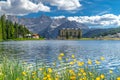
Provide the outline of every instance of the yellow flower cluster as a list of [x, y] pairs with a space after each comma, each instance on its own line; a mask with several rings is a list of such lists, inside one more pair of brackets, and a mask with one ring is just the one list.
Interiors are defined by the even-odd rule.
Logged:
[[79, 60], [78, 65], [79, 66], [83, 66], [84, 64], [84, 62], [80, 62]]
[[[14, 76], [14, 79], [13, 80], [110, 80], [114, 78], [107, 79], [108, 77], [106, 76], [107, 74], [102, 74], [102, 73], [99, 73], [99, 72], [97, 73], [97, 69], [96, 69], [96, 66], [103, 65], [101, 64], [103, 60], [104, 61], [105, 59], [104, 57], [101, 57], [98, 60], [87, 59], [87, 61], [85, 62], [77, 60], [74, 54], [72, 54], [71, 56], [69, 56], [69, 58], [68, 57], [65, 57], [65, 54], [64, 53], [61, 53], [59, 55], [58, 58], [60, 60], [60, 62], [63, 62], [62, 64], [59, 64], [59, 66], [57, 65], [57, 62], [54, 62], [52, 66], [42, 66], [38, 68], [38, 66], [36, 66], [35, 67], [32, 65], [32, 68], [28, 66], [31, 66], [31, 65], [27, 66], [27, 63], [24, 63], [24, 66], [22, 68], [19, 68], [19, 70], [16, 70], [16, 71], [19, 71], [18, 73], [17, 72], [15, 73], [13, 72], [14, 69], [11, 69], [12, 67], [10, 66], [10, 70], [7, 68], [8, 71], [9, 71], [9, 74], [5, 74], [6, 72], [2, 71], [2, 69], [5, 69], [0, 67], [0, 73], [2, 73], [0, 74], [0, 80], [9, 80], [12, 79], [11, 77]], [[109, 75], [112, 75], [114, 72], [113, 70], [109, 70]], [[117, 77], [117, 78], [115, 77], [114, 80], [120, 80], [120, 77]], [[1, 75], [2, 74], [4, 73], [4, 75]], [[65, 59], [65, 62], [64, 62], [64, 59]], [[96, 65], [93, 65], [93, 64], [96, 64]], [[7, 78], [9, 76], [10, 78]], [[70, 59], [69, 61], [68, 59]], [[91, 66], [93, 66], [92, 68]], [[22, 70], [20, 71], [20, 69]], [[25, 64], [26, 64], [26, 67]], [[29, 70], [28, 67], [29, 67]], [[63, 60], [61, 61], [61, 60]], [[14, 67], [14, 66], [13, 67]], [[16, 66], [15, 66], [16, 67]], [[94, 67], [95, 66], [95, 67]], [[16, 68], [15, 68], [16, 69]], [[19, 73], [20, 72], [20, 73]]]
[[24, 70], [22, 73], [23, 76], [27, 76], [27, 74]]
[[62, 58], [64, 55], [64, 53], [60, 53], [60, 55], [58, 57], [59, 60], [62, 60]]
[[88, 64], [91, 65], [92, 64], [92, 60], [88, 59]]
[[96, 77], [96, 80], [101, 80], [105, 79], [105, 75], [103, 74], [102, 74], [98, 77]]

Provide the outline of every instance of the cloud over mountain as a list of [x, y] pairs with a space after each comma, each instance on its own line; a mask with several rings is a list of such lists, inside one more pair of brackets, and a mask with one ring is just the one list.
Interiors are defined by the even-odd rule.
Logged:
[[68, 20], [73, 21], [75, 21], [86, 24], [89, 26], [104, 26], [102, 27], [111, 26], [120, 26], [120, 15], [108, 14], [104, 14], [106, 15], [98, 16], [80, 16], [68, 17]]
[[49, 5], [56, 6], [57, 6], [59, 10], [74, 10], [80, 7], [81, 7], [81, 5], [79, 1], [80, 0], [46, 0], [51, 4]]

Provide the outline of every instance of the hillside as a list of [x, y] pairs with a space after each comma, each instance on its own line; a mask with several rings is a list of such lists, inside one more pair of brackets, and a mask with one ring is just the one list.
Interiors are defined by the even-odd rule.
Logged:
[[40, 34], [42, 36], [48, 39], [56, 39], [59, 34], [59, 30], [63, 28], [78, 28], [82, 29], [83, 38], [84, 37], [94, 37], [105, 36], [115, 34], [120, 32], [120, 28], [115, 28], [99, 29], [95, 28], [91, 29], [89, 29], [89, 27], [84, 24], [74, 21], [70, 21], [66, 18], [52, 18], [48, 16], [44, 15], [39, 16], [41, 17], [33, 18], [22, 18], [24, 17], [19, 18], [15, 16], [11, 16], [9, 15], [8, 14], [7, 19], [13, 22], [13, 23], [17, 22], [16, 23], [24, 25], [28, 28], [31, 32]]
[[113, 35], [117, 33], [120, 33], [120, 27], [116, 28], [112, 28], [104, 29], [91, 29], [86, 33], [82, 36], [86, 37], [98, 37], [102, 36]]
[[[64, 28], [79, 28], [83, 30], [85, 30], [89, 28], [85, 25], [74, 21], [68, 21], [62, 24], [56, 28], [52, 28], [50, 27], [45, 30], [44, 29], [43, 36], [44, 36], [49, 39], [56, 39], [59, 34], [59, 30], [63, 29]], [[40, 34], [41, 34], [41, 33], [40, 32]]]
[[48, 16], [44, 15], [39, 16], [41, 17], [33, 18], [21, 18], [23, 17], [19, 18], [18, 18], [14, 16], [9, 16], [11, 15], [7, 16], [7, 19], [13, 22], [17, 22], [18, 24], [22, 24], [26, 26], [30, 31], [34, 33], [38, 33], [42, 36], [49, 39], [55, 39], [58, 35], [58, 31], [63, 28], [81, 28], [82, 30], [85, 29], [89, 29], [88, 26], [87, 26], [84, 24], [73, 21], [70, 21], [66, 18], [52, 18]]

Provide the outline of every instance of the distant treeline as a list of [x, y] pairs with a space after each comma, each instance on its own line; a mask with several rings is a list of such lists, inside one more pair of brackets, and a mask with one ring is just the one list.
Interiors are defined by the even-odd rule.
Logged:
[[23, 37], [24, 38], [26, 34], [31, 33], [25, 26], [17, 24], [18, 23], [14, 23], [8, 20], [7, 20], [5, 15], [4, 15], [0, 17], [0, 40], [2, 40], [15, 39], [21, 37]]
[[87, 33], [82, 36], [86, 37], [98, 37], [102, 36], [113, 35], [117, 33], [120, 33], [120, 27], [116, 27], [118, 28], [114, 28], [102, 29], [92, 29], [87, 32]]

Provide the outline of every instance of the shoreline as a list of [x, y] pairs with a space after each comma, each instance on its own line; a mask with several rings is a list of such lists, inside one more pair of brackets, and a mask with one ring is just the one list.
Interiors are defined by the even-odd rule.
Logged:
[[[80, 39], [65, 39], [65, 41], [73, 40], [82, 41], [86, 41], [97, 40], [102, 41], [107, 40], [105, 41], [109, 40], [108, 41], [110, 40], [115, 41], [119, 41], [120, 39], [120, 38], [82, 38]], [[62, 39], [46, 39], [42, 38], [38, 39], [31, 39], [23, 38], [25, 39], [21, 38], [17, 38], [19, 39], [12, 39], [4, 40], [0, 40], [0, 42], [9, 41], [26, 41], [31, 40], [29, 41], [35, 40], [40, 41], [38, 40], [42, 41], [45, 40], [43, 41], [52, 40], [58, 40], [62, 41]]]

